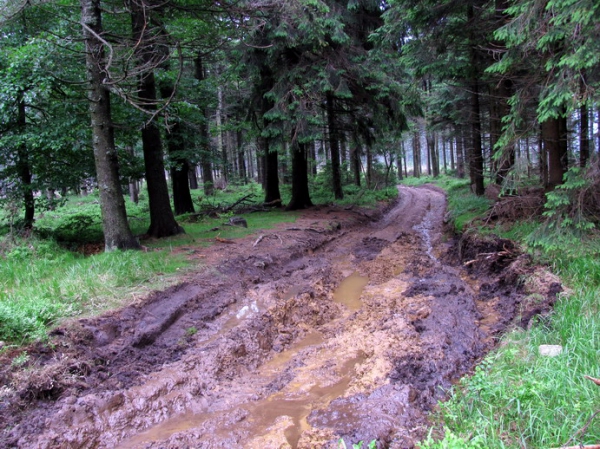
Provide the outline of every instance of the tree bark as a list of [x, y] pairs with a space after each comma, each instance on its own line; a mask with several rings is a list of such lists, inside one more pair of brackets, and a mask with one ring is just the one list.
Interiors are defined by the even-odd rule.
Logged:
[[327, 105], [327, 113], [331, 159], [332, 177], [332, 187], [335, 199], [339, 200], [343, 199], [343, 193], [341, 180], [340, 161], [340, 141], [335, 108], [335, 100], [332, 94], [328, 93], [326, 97]]
[[184, 140], [182, 135], [181, 124], [177, 122], [172, 125], [170, 132], [167, 135], [167, 148], [171, 162], [171, 166], [170, 170], [172, 186], [174, 210], [176, 215], [195, 212], [190, 190], [189, 177], [191, 169], [188, 159], [180, 155]]
[[291, 151], [292, 151], [292, 196], [290, 202], [286, 208], [286, 210], [295, 210], [304, 209], [313, 206], [309, 193], [308, 182], [307, 149], [307, 145], [298, 143], [297, 140], [293, 140]]
[[567, 155], [566, 126], [566, 117], [552, 118], [547, 120], [541, 124], [541, 129], [543, 145], [548, 158], [548, 176], [546, 186], [546, 190], [552, 190], [558, 185], [563, 184], [563, 177], [568, 168]]
[[117, 154], [114, 142], [114, 130], [111, 118], [110, 99], [109, 92], [103, 84], [103, 80], [108, 79], [109, 75], [105, 70], [105, 56], [103, 44], [99, 38], [103, 34], [101, 18], [100, 0], [80, 0], [82, 14], [83, 36], [86, 48], [86, 67], [88, 86], [88, 96], [92, 134], [92, 140], [97, 178], [100, 196], [100, 202], [106, 251], [111, 251], [117, 249], [140, 249], [140, 244], [133, 235], [128, 225], [125, 205], [120, 183]]

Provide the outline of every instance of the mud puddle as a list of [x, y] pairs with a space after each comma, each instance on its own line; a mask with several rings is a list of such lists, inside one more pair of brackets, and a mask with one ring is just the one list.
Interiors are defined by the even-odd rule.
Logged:
[[[155, 294], [142, 303], [93, 320], [80, 321], [55, 332], [52, 349], [36, 351], [28, 374], [4, 369], [0, 397], [0, 422], [4, 422], [0, 447], [39, 448], [337, 448], [341, 439], [350, 447], [352, 442], [377, 440], [377, 448], [411, 448], [427, 431], [427, 414], [453, 381], [471, 370], [478, 359], [492, 347], [496, 336], [518, 317], [528, 316], [524, 288], [517, 289], [516, 277], [529, 269], [516, 250], [507, 252], [506, 242], [479, 242], [465, 240], [454, 246], [443, 241], [444, 194], [438, 189], [401, 187], [398, 202], [380, 213], [329, 208], [309, 211], [293, 225], [239, 240], [221, 253], [218, 247], [202, 249], [207, 265], [182, 285]], [[550, 305], [559, 288], [555, 286], [543, 293]], [[456, 258], [457, 246], [464, 260]]]

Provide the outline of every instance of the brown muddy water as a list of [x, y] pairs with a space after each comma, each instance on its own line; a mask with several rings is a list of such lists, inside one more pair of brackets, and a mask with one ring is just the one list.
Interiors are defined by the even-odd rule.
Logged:
[[[1, 372], [0, 408], [1, 448], [240, 448], [272, 449], [338, 448], [342, 439], [349, 448], [353, 442], [377, 440], [377, 448], [411, 448], [427, 432], [427, 414], [455, 380], [469, 372], [507, 326], [537, 312], [527, 309], [527, 292], [516, 280], [533, 270], [507, 241], [462, 239], [459, 243], [444, 235], [445, 194], [432, 187], [400, 187], [399, 200], [382, 211], [328, 208], [312, 209], [295, 223], [238, 240], [234, 245], [200, 249], [205, 264], [180, 285], [154, 294], [139, 303], [101, 317], [74, 322], [53, 331], [52, 346], [35, 346], [28, 349], [32, 356], [27, 371], [5, 368]], [[543, 292], [549, 308], [561, 286], [557, 284]]]

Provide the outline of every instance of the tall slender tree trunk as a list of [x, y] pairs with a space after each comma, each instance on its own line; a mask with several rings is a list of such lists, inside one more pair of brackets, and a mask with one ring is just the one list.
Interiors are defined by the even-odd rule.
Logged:
[[462, 179], [465, 177], [464, 146], [464, 134], [462, 125], [457, 127], [456, 146], [457, 170], [457, 174], [458, 178]]
[[[182, 124], [177, 120], [166, 134], [167, 149], [171, 165], [170, 172], [172, 187], [174, 211], [176, 215], [195, 212], [190, 189], [190, 175], [194, 169], [189, 162], [188, 158], [184, 155], [185, 141], [183, 134]], [[161, 87], [161, 94], [163, 98], [169, 98], [174, 93], [174, 85], [171, 83], [164, 83]]]
[[335, 108], [335, 100], [332, 94], [327, 94], [326, 98], [327, 104], [327, 112], [329, 136], [329, 142], [331, 157], [332, 179], [332, 186], [334, 195], [336, 199], [343, 199], [343, 193], [341, 180], [340, 161], [340, 141]]
[[413, 176], [419, 178], [421, 175], [421, 157], [420, 134], [416, 130], [413, 134]]
[[292, 196], [290, 202], [286, 208], [286, 210], [295, 210], [304, 209], [313, 205], [310, 197], [308, 185], [307, 145], [299, 143], [297, 140], [292, 138], [291, 153], [292, 151]]
[[218, 103], [216, 114], [217, 142], [217, 148], [218, 152], [221, 156], [222, 168], [222, 176], [227, 183], [228, 179], [228, 163], [227, 146], [225, 143], [223, 128], [223, 120], [224, 98], [223, 91], [220, 85], [217, 89], [217, 93]]
[[481, 134], [481, 119], [480, 112], [479, 89], [479, 82], [477, 78], [472, 79], [471, 104], [471, 132], [470, 165], [469, 163], [471, 180], [473, 187], [473, 192], [477, 195], [482, 196], [485, 192], [483, 170], [483, 152]]
[[402, 159], [404, 155], [405, 151], [405, 144], [404, 140], [400, 140], [400, 146], [398, 150], [397, 159], [397, 174], [399, 181], [403, 180], [403, 174]]
[[[35, 211], [35, 206], [32, 183], [32, 175], [27, 148], [24, 143], [19, 143], [17, 149], [16, 169], [21, 185], [24, 209], [24, 220], [23, 225], [25, 229], [30, 229], [33, 227]], [[26, 129], [26, 106], [23, 98], [23, 94], [19, 92], [18, 108], [17, 125], [19, 130], [19, 134], [23, 134]]]
[[[212, 196], [214, 193], [214, 179], [212, 169], [212, 153], [210, 144], [209, 125], [209, 113], [206, 107], [204, 113], [204, 119], [200, 126], [200, 149], [199, 153], [200, 159], [200, 166], [202, 174], [203, 186], [203, 191], [206, 196]], [[202, 57], [202, 54], [199, 50], [194, 61], [194, 67], [195, 71], [194, 76], [198, 81], [205, 81], [205, 75]]]
[[92, 134], [92, 141], [97, 178], [100, 196], [100, 202], [106, 251], [111, 251], [117, 249], [140, 249], [140, 244], [130, 230], [127, 218], [125, 204], [120, 183], [117, 154], [114, 141], [114, 130], [111, 118], [110, 98], [108, 89], [103, 84], [103, 80], [109, 79], [109, 75], [105, 70], [105, 55], [103, 43], [98, 39], [103, 33], [101, 18], [100, 0], [80, 0], [82, 15], [83, 37], [86, 49], [85, 53], [88, 88], [88, 96]]
[[350, 152], [350, 161], [351, 169], [353, 176], [354, 184], [359, 187], [361, 186], [361, 177], [360, 170], [361, 166], [360, 153], [360, 143], [357, 135], [353, 132], [352, 141], [352, 146]]
[[248, 181], [248, 176], [246, 166], [245, 157], [245, 153], [243, 145], [243, 139], [242, 130], [238, 129], [236, 132], [236, 137], [238, 164], [238, 173], [240, 178], [245, 185]]
[[589, 126], [589, 116], [587, 104], [583, 103], [580, 107], [580, 157], [579, 163], [581, 167], [584, 167], [587, 163], [590, 153]]
[[[480, 83], [477, 71], [479, 66], [476, 53], [476, 46], [479, 45], [471, 31], [469, 39], [470, 67], [470, 120], [471, 136], [469, 160], [470, 175], [472, 184], [473, 192], [477, 195], [481, 196], [485, 193], [483, 172], [484, 168], [483, 152], [481, 130], [480, 95]], [[467, 7], [467, 18], [469, 23], [472, 23], [474, 16], [474, 10], [473, 6], [470, 2]]]
[[179, 154], [183, 145], [184, 139], [182, 135], [182, 127], [181, 123], [177, 122], [172, 125], [170, 132], [167, 135], [167, 148], [172, 163], [170, 173], [172, 182], [173, 198], [173, 202], [176, 215], [195, 212], [194, 206], [191, 195], [189, 179], [189, 175], [192, 170], [187, 158]]
[[450, 168], [453, 172], [456, 168], [455, 163], [455, 152], [454, 154], [455, 148], [455, 144], [454, 146], [455, 139], [454, 137], [450, 137], [449, 142], [449, 146], [450, 164]]
[[[164, 156], [163, 152], [161, 134], [157, 123], [153, 120], [142, 127], [142, 141], [150, 214], [150, 224], [147, 233], [150, 237], [159, 238], [176, 235], [184, 232], [183, 228], [176, 222], [171, 206], [165, 172]], [[140, 2], [130, 1], [133, 35], [134, 41], [139, 43], [136, 55], [141, 65], [153, 65], [153, 60], [151, 43], [147, 34], [149, 25], [149, 8]], [[152, 67], [140, 75], [138, 96], [144, 104], [145, 109], [152, 111], [156, 109], [157, 93], [154, 72]]]

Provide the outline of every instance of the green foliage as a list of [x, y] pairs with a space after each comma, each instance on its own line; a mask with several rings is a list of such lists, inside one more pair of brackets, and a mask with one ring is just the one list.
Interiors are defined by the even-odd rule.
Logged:
[[581, 242], [591, 237], [596, 226], [592, 218], [597, 218], [590, 214], [586, 207], [590, 207], [590, 198], [586, 197], [586, 193], [598, 182], [595, 178], [595, 168], [584, 172], [578, 167], [571, 167], [564, 176], [564, 183], [557, 186], [554, 190], [547, 193], [544, 215], [545, 221], [527, 238], [527, 242], [530, 246], [543, 249], [547, 253], [559, 253], [565, 251], [577, 254], [581, 252]]
[[470, 440], [466, 440], [456, 435], [450, 430], [446, 428], [444, 431], [444, 438], [441, 440], [434, 440], [430, 432], [427, 439], [418, 445], [419, 449], [484, 449], [487, 447], [483, 445], [481, 438], [477, 437]]

